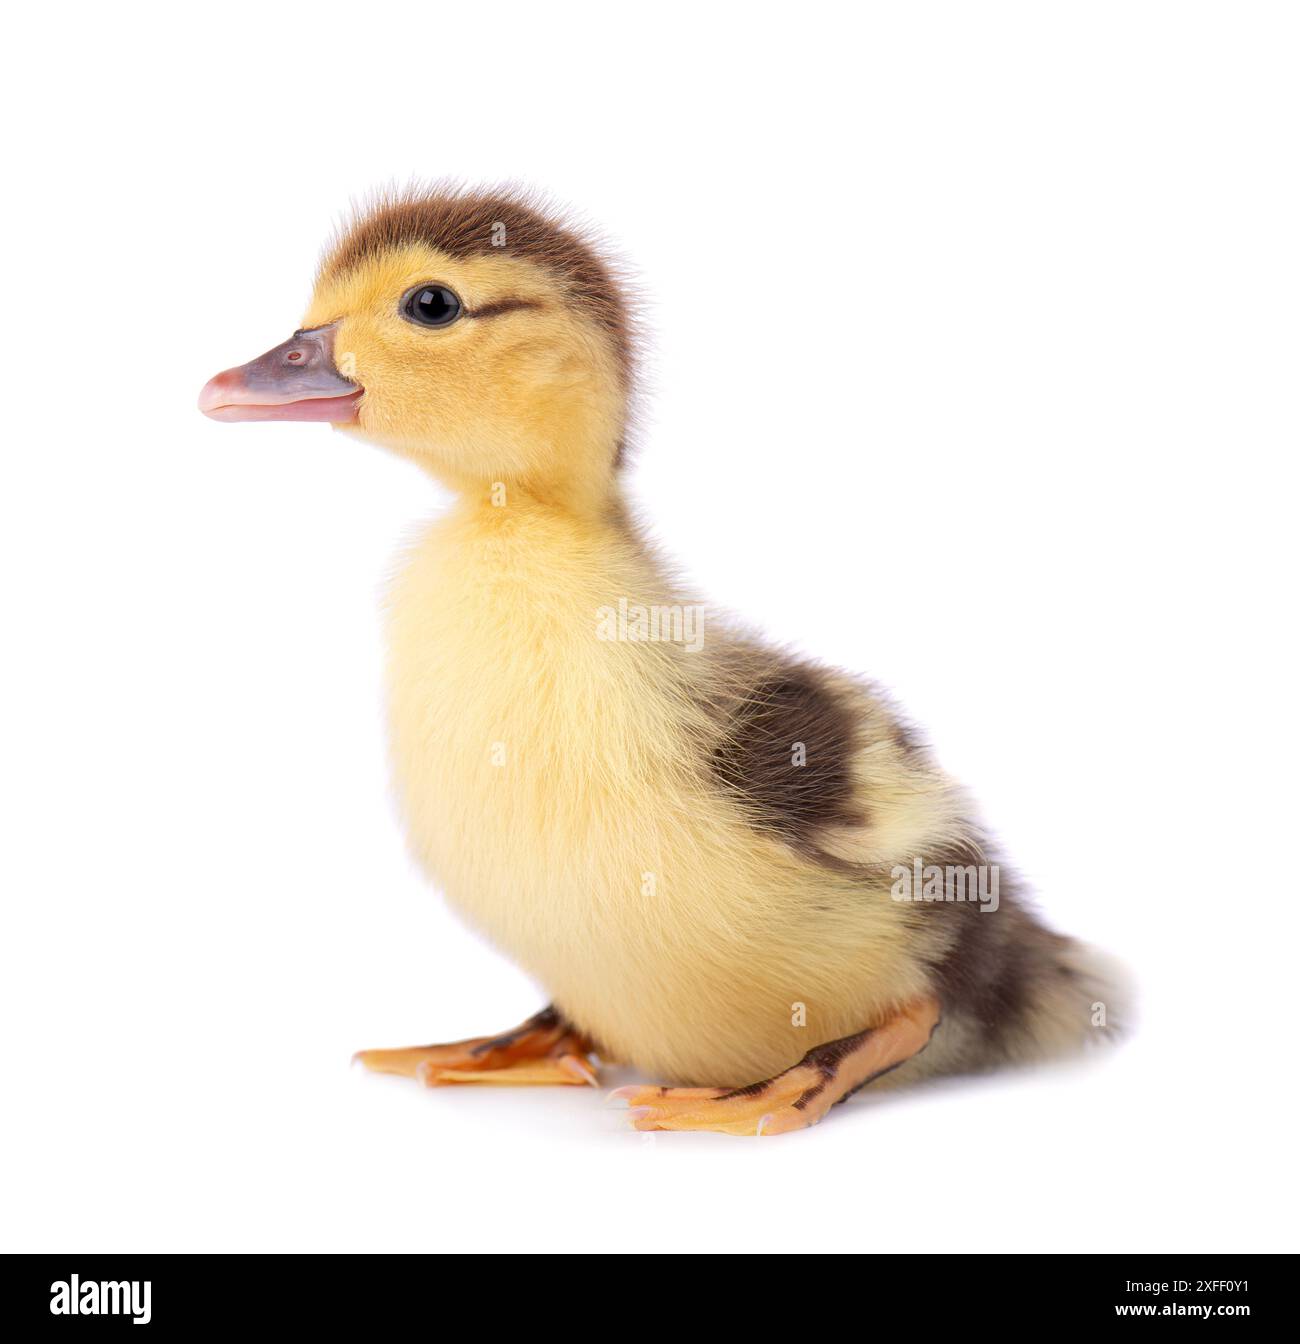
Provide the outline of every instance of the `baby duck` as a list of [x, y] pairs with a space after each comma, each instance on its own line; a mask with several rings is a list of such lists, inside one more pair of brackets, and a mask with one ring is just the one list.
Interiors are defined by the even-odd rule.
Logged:
[[413, 460], [453, 491], [455, 502], [412, 548], [389, 599], [387, 689], [393, 768], [413, 853], [456, 908], [548, 990], [552, 1005], [504, 1035], [359, 1055], [366, 1066], [428, 1083], [594, 1083], [599, 1060], [619, 1061], [666, 1084], [621, 1089], [636, 1128], [774, 1135], [811, 1125], [858, 1089], [890, 1074], [890, 1084], [1060, 1056], [1115, 1030], [1111, 992], [1094, 956], [1038, 921], [998, 863], [967, 799], [876, 689], [852, 677], [787, 655], [713, 620], [677, 588], [630, 518], [621, 481], [634, 361], [628, 303], [611, 267], [581, 233], [520, 192], [437, 190], [392, 195], [358, 215], [326, 253], [308, 310], [291, 340], [207, 383], [199, 407], [216, 420], [320, 420]]

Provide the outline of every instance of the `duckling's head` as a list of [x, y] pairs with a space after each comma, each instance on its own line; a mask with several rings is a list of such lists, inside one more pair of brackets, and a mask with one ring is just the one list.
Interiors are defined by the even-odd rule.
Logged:
[[575, 502], [602, 500], [610, 490], [625, 434], [631, 367], [628, 306], [609, 267], [581, 235], [519, 193], [437, 190], [387, 197], [355, 219], [330, 249], [321, 266], [310, 305], [294, 337], [253, 361], [218, 375], [204, 387], [199, 408], [218, 420], [319, 420], [359, 435], [417, 461], [458, 490], [490, 493], [500, 484], [542, 497]]

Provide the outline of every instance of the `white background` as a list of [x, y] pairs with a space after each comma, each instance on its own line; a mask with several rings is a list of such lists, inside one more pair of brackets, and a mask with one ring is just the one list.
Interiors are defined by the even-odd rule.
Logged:
[[[11, 1249], [1295, 1250], [1294, 523], [1299, 226], [1295, 10], [1272, 4], [520, 5], [28, 6], [6, 20], [3, 551], [2, 1248]], [[895, 692], [974, 791], [1054, 924], [1118, 952], [1142, 984], [1142, 1030], [1103, 1063], [855, 1102], [815, 1131], [774, 1141], [633, 1133], [588, 1090], [425, 1090], [348, 1069], [352, 1050], [503, 1029], [541, 1005], [544, 993], [459, 925], [407, 860], [386, 783], [376, 602], [401, 537], [445, 502], [414, 469], [315, 425], [216, 425], [193, 409], [204, 379], [283, 340], [302, 315], [318, 250], [349, 198], [392, 179], [445, 174], [539, 184], [599, 224], [638, 271], [649, 305], [651, 392], [631, 488], [665, 544], [713, 597], [784, 641], [877, 678]]]

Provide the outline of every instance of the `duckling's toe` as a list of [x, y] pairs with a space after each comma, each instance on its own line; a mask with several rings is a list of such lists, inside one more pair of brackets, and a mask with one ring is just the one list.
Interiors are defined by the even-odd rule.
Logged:
[[417, 1080], [430, 1087], [461, 1084], [499, 1085], [504, 1086], [560, 1085], [599, 1086], [597, 1076], [587, 1059], [577, 1055], [562, 1055], [557, 1057], [521, 1062], [494, 1069], [461, 1069], [440, 1067], [430, 1061], [419, 1065], [416, 1072]]
[[620, 1089], [629, 1104], [628, 1116], [634, 1128], [640, 1131], [669, 1130], [703, 1130], [739, 1136], [772, 1135], [806, 1127], [818, 1121], [829, 1107], [800, 1106], [800, 1101], [816, 1084], [816, 1075], [802, 1065], [761, 1085], [764, 1091], [753, 1096], [750, 1089], [644, 1087]]

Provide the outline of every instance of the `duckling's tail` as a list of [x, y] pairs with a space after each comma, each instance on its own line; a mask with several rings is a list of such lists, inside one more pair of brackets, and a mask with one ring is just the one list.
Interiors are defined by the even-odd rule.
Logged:
[[917, 1061], [914, 1077], [958, 1074], [1065, 1059], [1120, 1040], [1134, 1028], [1135, 1000], [1131, 977], [1122, 963], [1093, 947], [1045, 928], [1028, 909], [1008, 910], [1003, 941], [988, 948], [979, 965], [979, 978], [949, 979], [941, 1028], [930, 1048]]
[[1115, 1042], [1130, 1034], [1135, 1024], [1135, 995], [1131, 973], [1118, 959], [1095, 947], [1065, 935], [1048, 934], [1049, 946], [1045, 949], [1041, 973], [1034, 978], [1019, 1032], [1010, 1044], [1012, 1058], [1048, 1059]]

